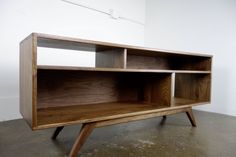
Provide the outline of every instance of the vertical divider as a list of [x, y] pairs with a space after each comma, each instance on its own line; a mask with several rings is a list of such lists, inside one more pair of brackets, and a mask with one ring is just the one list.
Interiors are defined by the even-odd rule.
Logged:
[[109, 49], [101, 50], [96, 52], [96, 67], [101, 68], [126, 68], [126, 60], [127, 50], [123, 48], [111, 48], [113, 49]]
[[124, 61], [124, 69], [128, 68], [127, 67], [127, 49], [124, 49], [124, 59], [123, 57]]
[[175, 91], [175, 73], [172, 73], [171, 76], [171, 106], [175, 106], [174, 105], [175, 101], [174, 103]]

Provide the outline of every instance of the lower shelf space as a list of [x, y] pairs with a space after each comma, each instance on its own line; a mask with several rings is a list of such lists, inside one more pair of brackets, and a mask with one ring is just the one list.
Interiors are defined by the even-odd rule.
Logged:
[[179, 107], [177, 106], [182, 107], [180, 106], [184, 107], [190, 105], [192, 106], [197, 105], [206, 104], [210, 102], [206, 101], [202, 101], [189, 99], [181, 98], [174, 98], [172, 102], [171, 108], [172, 107]]
[[151, 113], [168, 110], [176, 108], [188, 107], [190, 105], [195, 105], [207, 103], [208, 102], [198, 102], [195, 100], [191, 100], [179, 98], [174, 98], [172, 106], [161, 106], [150, 104], [142, 103], [124, 102], [104, 103], [84, 105], [70, 106], [58, 107], [42, 108], [37, 110], [37, 128], [46, 128], [66, 125], [70, 124], [90, 122], [105, 120], [119, 118], [128, 116], [132, 116]]

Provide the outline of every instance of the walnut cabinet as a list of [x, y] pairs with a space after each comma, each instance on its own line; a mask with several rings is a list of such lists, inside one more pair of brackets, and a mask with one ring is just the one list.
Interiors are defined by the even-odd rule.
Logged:
[[[192, 106], [211, 103], [211, 69], [212, 57], [211, 55], [147, 48], [94, 41], [36, 33], [32, 33], [20, 43], [20, 111], [23, 117], [31, 127], [34, 130], [49, 128], [53, 127], [57, 128], [52, 138], [55, 139], [64, 126], [81, 123], [82, 127], [78, 136], [70, 153], [71, 157], [77, 156], [78, 152], [94, 128], [99, 127], [160, 116], [166, 117], [166, 115], [178, 113], [182, 112], [186, 113], [192, 125], [196, 126], [192, 111]], [[86, 67], [55, 65], [37, 65], [37, 51], [39, 47], [75, 50], [95, 53], [95, 67]]]

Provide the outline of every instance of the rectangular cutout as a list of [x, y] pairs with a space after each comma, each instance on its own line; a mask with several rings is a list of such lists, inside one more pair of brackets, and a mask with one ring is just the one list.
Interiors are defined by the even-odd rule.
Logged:
[[156, 52], [152, 52], [146, 53], [141, 50], [128, 49], [127, 52], [127, 69], [147, 69], [168, 70], [185, 70], [206, 71], [210, 71], [211, 69], [211, 57], [200, 56], [184, 55], [165, 53]]
[[98, 103], [117, 102], [131, 102], [129, 101], [147, 103], [159, 105], [170, 105], [171, 88], [170, 86], [171, 78], [171, 74], [139, 73], [106, 72], [84, 71], [72, 71], [64, 70], [66, 71], [50, 70], [38, 70], [38, 108], [58, 106], [77, 105], [81, 105]]
[[[65, 117], [71, 117], [63, 110], [57, 112], [57, 109], [61, 109], [66, 108], [66, 110], [78, 108], [81, 112], [76, 111], [78, 120], [85, 120], [80, 118], [84, 114], [83, 112], [91, 112], [87, 116], [92, 116], [96, 111], [103, 116], [110, 115], [116, 116], [122, 114], [149, 110], [166, 106], [170, 106], [171, 98], [171, 91], [170, 87], [171, 79], [171, 74], [140, 73], [108, 72], [80, 71], [71, 71], [67, 70], [63, 71], [53, 70], [38, 70], [37, 106], [39, 114], [38, 121], [44, 121], [42, 115], [47, 114], [42, 112], [55, 112], [55, 115], [50, 115], [52, 119], [57, 117], [59, 113], [63, 113]], [[94, 105], [100, 108], [91, 109]], [[67, 112], [70, 114], [75, 111], [72, 110]]]
[[211, 74], [176, 74], [175, 77], [175, 97], [178, 98], [190, 100], [193, 100], [197, 102], [210, 102], [211, 80]]
[[98, 45], [90, 43], [86, 43], [69, 41], [52, 39], [38, 37], [37, 40], [37, 61], [39, 66], [42, 65], [62, 66], [81, 67], [88, 67], [111, 68], [125, 68], [126, 55], [125, 50], [126, 49], [100, 45]]
[[66, 66], [85, 67], [95, 67], [95, 52], [89, 51], [84, 51], [72, 50], [64, 49], [52, 48], [38, 47], [37, 50], [37, 64], [38, 66], [42, 65], [53, 66]]

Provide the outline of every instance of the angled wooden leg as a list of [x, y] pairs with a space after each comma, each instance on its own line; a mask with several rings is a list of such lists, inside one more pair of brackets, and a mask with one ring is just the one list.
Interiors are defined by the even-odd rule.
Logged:
[[60, 126], [62, 127], [57, 127], [53, 134], [51, 138], [54, 140], [55, 140], [64, 127], [65, 126]]
[[192, 110], [192, 108], [189, 108], [186, 112], [187, 115], [193, 127], [196, 127], [196, 124], [194, 116]]
[[69, 155], [69, 157], [77, 157], [79, 151], [85, 142], [88, 137], [91, 133], [95, 127], [96, 123], [84, 123], [81, 128], [80, 132], [76, 139], [74, 144]]

